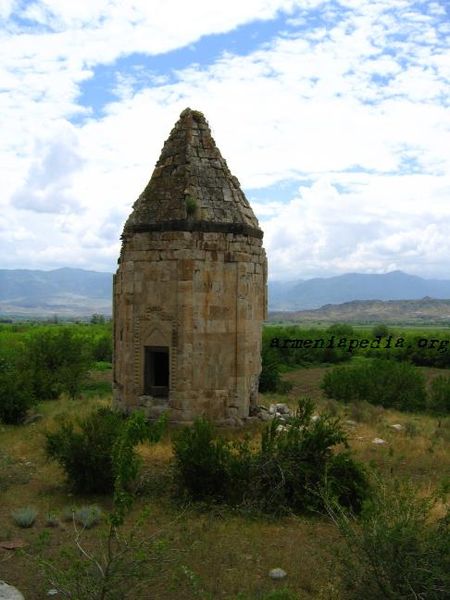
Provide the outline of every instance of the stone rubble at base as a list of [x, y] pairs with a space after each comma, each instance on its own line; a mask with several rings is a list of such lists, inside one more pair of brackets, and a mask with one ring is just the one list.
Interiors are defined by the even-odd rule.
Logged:
[[24, 597], [21, 592], [14, 587], [0, 580], [0, 600], [24, 600]]

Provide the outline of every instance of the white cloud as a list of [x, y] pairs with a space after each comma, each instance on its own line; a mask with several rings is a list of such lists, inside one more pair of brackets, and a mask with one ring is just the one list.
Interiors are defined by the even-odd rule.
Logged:
[[[130, 207], [147, 182], [163, 144], [180, 111], [188, 105], [206, 112], [219, 148], [245, 188], [260, 188], [290, 179], [311, 179], [314, 184], [288, 203], [254, 204], [266, 234], [272, 276], [285, 277], [330, 274], [351, 270], [382, 271], [395, 264], [411, 272], [444, 273], [450, 247], [445, 240], [449, 224], [450, 116], [448, 105], [450, 62], [441, 2], [429, 2], [421, 13], [411, 0], [345, 0], [322, 2], [318, 0], [254, 0], [220, 5], [200, 0], [189, 3], [97, 0], [80, 4], [67, 0], [46, 0], [29, 5], [20, 16], [36, 20], [44, 27], [17, 34], [11, 26], [3, 36], [3, 67], [0, 77], [0, 109], [1, 118], [0, 162], [7, 170], [0, 202], [15, 235], [22, 236], [8, 260], [10, 265], [75, 265], [112, 270], [120, 247], [118, 237]], [[300, 28], [297, 33], [285, 33], [245, 57], [226, 52], [214, 63], [181, 69], [169, 80], [119, 72], [115, 80], [117, 101], [106, 106], [103, 118], [91, 117], [75, 127], [67, 123], [75, 114], [88, 114], [88, 108], [77, 103], [81, 84], [93, 75], [95, 66], [109, 64], [129, 53], [158, 54], [190, 44], [208, 34], [225, 32], [256, 19], [271, 19], [282, 9]], [[322, 23], [310, 25], [319, 13], [325, 15]]]
[[[320, 176], [310, 188], [300, 188], [298, 196], [290, 202], [273, 207], [271, 216], [261, 218], [261, 224], [265, 232], [265, 244], [271, 259], [271, 273], [273, 279], [292, 279], [300, 275], [312, 277], [359, 271], [384, 272], [394, 268], [421, 275], [448, 277], [448, 259], [450, 255], [450, 207], [448, 200], [450, 177], [430, 178], [419, 176], [392, 176], [379, 178], [375, 175], [365, 175], [359, 180], [350, 174], [342, 175], [336, 177]], [[337, 186], [345, 184], [346, 192], [339, 192]], [[424, 193], [433, 196], [431, 204]], [[260, 206], [255, 203], [256, 213]]]
[[80, 212], [81, 204], [71, 190], [72, 181], [75, 174], [79, 172], [83, 164], [83, 160], [77, 147], [78, 141], [75, 133], [70, 129], [64, 129], [56, 132], [52, 139], [36, 143], [35, 150], [36, 157], [32, 163], [22, 186], [12, 195], [11, 202], [14, 207], [40, 213]]

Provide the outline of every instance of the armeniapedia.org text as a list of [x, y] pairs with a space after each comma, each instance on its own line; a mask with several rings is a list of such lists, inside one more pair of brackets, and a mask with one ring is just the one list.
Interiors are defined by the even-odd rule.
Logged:
[[384, 349], [397, 348], [404, 348], [433, 349], [441, 353], [447, 352], [450, 340], [446, 339], [440, 340], [436, 338], [428, 338], [424, 337], [416, 339], [413, 344], [401, 337], [395, 337], [391, 335], [383, 338], [380, 336], [370, 339], [366, 338], [357, 339], [344, 337], [337, 337], [333, 335], [328, 338], [308, 339], [272, 338], [270, 347], [281, 348], [323, 348], [327, 349], [338, 348], [342, 348], [350, 352], [354, 350], [368, 348]]

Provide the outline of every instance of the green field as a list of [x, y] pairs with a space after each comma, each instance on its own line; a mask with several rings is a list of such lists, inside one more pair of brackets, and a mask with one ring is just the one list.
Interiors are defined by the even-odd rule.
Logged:
[[[119, 533], [125, 539], [136, 530], [129, 554], [135, 563], [141, 561], [140, 584], [127, 594], [118, 597], [111, 593], [104, 598], [161, 598], [262, 600], [325, 599], [351, 598], [343, 583], [341, 554], [348, 545], [331, 519], [323, 514], [294, 514], [282, 516], [263, 514], [248, 507], [231, 507], [221, 503], [208, 504], [182, 500], [173, 483], [173, 453], [172, 440], [179, 428], [171, 427], [159, 443], [139, 445], [142, 468], [134, 487], [135, 499], [133, 507]], [[108, 325], [18, 325], [1, 325], [0, 347], [6, 356], [9, 348], [21, 343], [25, 347], [31, 333], [68, 327], [90, 347], [91, 362], [74, 400], [64, 390], [54, 399], [39, 398], [29, 412], [40, 416], [26, 424], [0, 424], [0, 542], [25, 543], [23, 550], [0, 548], [1, 578], [18, 587], [28, 600], [43, 599], [56, 584], [57, 574], [72, 567], [72, 578], [88, 581], [97, 578], [96, 567], [76, 570], [77, 533], [72, 522], [63, 519], [72, 506], [97, 504], [105, 514], [113, 508], [111, 495], [77, 495], [70, 491], [61, 467], [45, 455], [45, 432], [57, 430], [63, 418], [71, 420], [90, 413], [95, 407], [111, 405], [111, 371], [106, 360], [93, 360], [96, 341], [111, 333]], [[327, 397], [321, 385], [325, 375], [335, 368], [334, 363], [318, 362], [309, 352], [292, 362], [287, 350], [277, 358], [281, 381], [290, 384], [291, 389], [283, 393], [270, 392], [260, 395], [260, 404], [283, 402], [294, 408], [299, 398], [307, 396], [315, 400], [318, 415], [327, 411], [341, 417], [354, 456], [365, 464], [379, 481], [388, 485], [395, 480], [410, 482], [419, 497], [439, 492], [439, 497], [430, 514], [430, 527], [447, 512], [448, 504], [444, 491], [449, 488], [450, 458], [450, 417], [427, 410], [405, 412], [363, 402], [342, 403]], [[106, 518], [98, 525], [83, 532], [81, 539], [83, 550], [102, 561], [108, 547]], [[228, 440], [243, 440], [247, 434], [255, 444], [265, 424], [253, 422], [244, 428], [221, 431]], [[31, 505], [39, 512], [35, 524], [27, 529], [18, 528], [11, 516], [12, 511]], [[424, 378], [428, 395], [435, 379], [450, 372], [444, 367], [413, 365]], [[363, 351], [353, 353], [341, 363], [346, 367], [375, 360]], [[390, 330], [391, 335], [430, 335], [428, 330], [404, 330]], [[280, 581], [270, 579], [269, 570], [276, 567], [284, 569], [288, 575]], [[285, 336], [308, 340], [312, 331], [289, 331]], [[433, 330], [433, 336], [443, 340], [449, 330]], [[426, 598], [449, 598], [448, 589]], [[353, 328], [357, 336], [370, 336], [372, 331]], [[373, 444], [375, 437], [384, 440], [385, 444]]]

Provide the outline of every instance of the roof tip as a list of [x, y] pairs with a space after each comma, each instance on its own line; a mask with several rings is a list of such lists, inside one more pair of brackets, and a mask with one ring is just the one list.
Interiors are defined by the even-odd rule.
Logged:
[[204, 121], [205, 117], [203, 113], [197, 110], [194, 110], [189, 107], [188, 107], [182, 111], [179, 118], [183, 118], [190, 115], [194, 120], [199, 121]]

